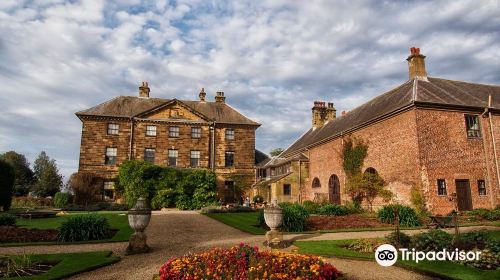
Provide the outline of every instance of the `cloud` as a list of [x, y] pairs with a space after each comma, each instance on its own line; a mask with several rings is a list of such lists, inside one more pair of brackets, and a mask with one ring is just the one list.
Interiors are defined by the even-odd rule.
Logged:
[[202, 86], [212, 95], [218, 90], [224, 90], [229, 104], [263, 125], [257, 132], [257, 147], [266, 152], [276, 147], [286, 147], [310, 127], [310, 108], [314, 100], [334, 101], [338, 112], [348, 110], [406, 81], [408, 76], [406, 61], [409, 46], [418, 46], [427, 57], [427, 70], [431, 76], [493, 84], [500, 84], [498, 69], [500, 62], [500, 4], [496, 1], [483, 1], [480, 6], [474, 1], [303, 1], [116, 1], [0, 1], [0, 82], [3, 86], [0, 101], [3, 111], [0, 117], [0, 151], [15, 150], [27, 154], [32, 160], [40, 150], [45, 150], [56, 159], [65, 175], [77, 171], [81, 125], [74, 112], [93, 106], [118, 95], [136, 95], [138, 83], [143, 80], [150, 81], [152, 97], [194, 99]]

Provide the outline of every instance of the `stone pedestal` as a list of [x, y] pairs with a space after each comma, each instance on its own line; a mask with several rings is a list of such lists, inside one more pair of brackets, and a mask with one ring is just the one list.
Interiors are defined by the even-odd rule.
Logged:
[[129, 255], [134, 254], [145, 253], [150, 251], [150, 247], [147, 244], [147, 237], [145, 233], [141, 232], [136, 232], [130, 236], [129, 243], [129, 244], [126, 250], [126, 254]]
[[267, 246], [274, 248], [276, 248], [281, 247], [281, 244], [283, 240], [283, 233], [277, 230], [271, 230], [266, 232], [266, 238]]

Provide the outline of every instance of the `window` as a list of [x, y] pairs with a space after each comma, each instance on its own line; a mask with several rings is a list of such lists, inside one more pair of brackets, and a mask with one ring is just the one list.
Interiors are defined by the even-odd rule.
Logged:
[[115, 182], [113, 181], [106, 181], [104, 182], [103, 191], [103, 196], [104, 200], [112, 200], [114, 199], [115, 189]]
[[178, 150], [173, 149], [169, 149], [168, 152], [168, 165], [171, 166], [177, 166]]
[[155, 162], [155, 149], [151, 148], [146, 148], [144, 151], [144, 161], [150, 162], [153, 163]]
[[235, 134], [234, 129], [229, 128], [225, 130], [225, 136], [226, 140], [234, 140], [234, 136]]
[[190, 164], [191, 167], [198, 167], [199, 165], [200, 155], [200, 151], [191, 151]]
[[321, 186], [319, 178], [318, 179], [317, 177], [313, 179], [312, 186], [314, 188], [320, 188]]
[[148, 125], [147, 127], [146, 125], [146, 136], [156, 136], [156, 126], [152, 126]]
[[107, 131], [108, 135], [118, 135], [119, 131], [119, 126], [118, 124], [110, 123], [108, 125]]
[[479, 195], [484, 195], [482, 196], [486, 195], [486, 188], [485, 181], [483, 180], [479, 180], [477, 181], [478, 183], [478, 191]]
[[116, 164], [117, 150], [117, 148], [106, 147], [105, 158], [105, 164], [108, 165], [112, 165]]
[[466, 126], [467, 132], [467, 137], [472, 138], [480, 138], [481, 136], [479, 122], [479, 116], [475, 115], [465, 115]]
[[291, 195], [291, 185], [289, 184], [284, 184], [283, 187], [283, 194], [286, 195]]
[[191, 129], [191, 137], [194, 138], [201, 138], [201, 128], [199, 127], [194, 127], [192, 128]]
[[179, 127], [177, 126], [170, 126], [169, 129], [169, 137], [175, 138], [179, 137]]
[[373, 175], [377, 175], [377, 170], [372, 167], [368, 167], [365, 171], [365, 173], [368, 173]]
[[447, 195], [446, 182], [444, 179], [438, 179], [437, 181], [438, 191], [438, 195]]
[[234, 165], [234, 152], [230, 151], [226, 151], [225, 154], [225, 167], [233, 167]]

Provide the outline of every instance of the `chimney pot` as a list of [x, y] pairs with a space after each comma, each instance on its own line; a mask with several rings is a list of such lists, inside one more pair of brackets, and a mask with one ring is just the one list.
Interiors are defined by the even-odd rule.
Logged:
[[148, 83], [148, 82], [143, 81], [139, 87], [139, 97], [145, 98], [149, 98], [150, 89]]
[[215, 99], [216, 103], [225, 103], [225, 99], [224, 92], [220, 91], [218, 91], [217, 93], [216, 91], [216, 95]]
[[199, 97], [200, 101], [205, 102], [206, 92], [205, 94], [204, 88], [201, 88], [199, 95]]
[[427, 81], [427, 74], [425, 64], [425, 56], [421, 54], [420, 53], [420, 49], [415, 47], [411, 47], [413, 48], [410, 48], [410, 55], [407, 59], [409, 68], [409, 78], [410, 80], [415, 79], [423, 80]]

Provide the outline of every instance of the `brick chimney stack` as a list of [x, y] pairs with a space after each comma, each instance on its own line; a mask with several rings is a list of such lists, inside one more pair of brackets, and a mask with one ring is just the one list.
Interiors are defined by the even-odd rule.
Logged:
[[418, 48], [414, 47], [410, 48], [410, 55], [407, 59], [409, 68], [409, 78], [410, 80], [417, 79], [427, 81], [427, 75], [425, 65], [425, 56], [421, 54], [420, 53], [420, 49]]
[[141, 86], [139, 88], [139, 97], [144, 98], [149, 98], [150, 89], [148, 85], [148, 82], [143, 81]]
[[327, 105], [326, 114], [326, 120], [325, 124], [336, 119], [336, 110], [333, 103], [329, 102]]
[[206, 92], [205, 94], [204, 88], [201, 88], [199, 95], [199, 100], [203, 102], [205, 102]]
[[215, 99], [216, 103], [225, 103], [225, 99], [224, 92], [220, 91], [216, 92], [216, 94]]
[[323, 126], [325, 123], [327, 113], [327, 109], [325, 103], [326, 102], [319, 101], [315, 101], [313, 106], [312, 109], [312, 123], [313, 129], [315, 129]]

